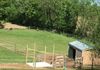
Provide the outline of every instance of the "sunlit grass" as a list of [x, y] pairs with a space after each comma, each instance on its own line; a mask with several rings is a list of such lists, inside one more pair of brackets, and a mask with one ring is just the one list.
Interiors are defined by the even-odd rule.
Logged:
[[[46, 45], [47, 49], [47, 53], [48, 52], [52, 53], [53, 49], [53, 45], [55, 45], [55, 53], [58, 53], [67, 54], [68, 44], [70, 42], [74, 40], [75, 40], [75, 39], [71, 37], [67, 37], [63, 35], [61, 35], [54, 33], [45, 31], [37, 30], [39, 31], [35, 30], [5, 30], [1, 29], [0, 32], [0, 47], [1, 45], [0, 50], [0, 58], [5, 58], [10, 59], [8, 60], [10, 63], [10, 60], [15, 60], [18, 59], [16, 60], [20, 59], [21, 62], [21, 58], [24, 62], [25, 60], [25, 56], [22, 55], [18, 53], [13, 52], [16, 50], [14, 49], [18, 49], [24, 51], [26, 48], [28, 44], [29, 48], [34, 48], [34, 44], [36, 44], [36, 49], [40, 51], [44, 51]], [[12, 50], [5, 49], [8, 48], [9, 48]], [[4, 47], [6, 48], [2, 48], [3, 47]]]

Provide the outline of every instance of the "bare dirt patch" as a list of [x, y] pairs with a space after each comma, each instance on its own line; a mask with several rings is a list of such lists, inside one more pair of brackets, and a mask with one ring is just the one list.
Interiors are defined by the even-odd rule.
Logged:
[[7, 63], [9, 64], [0, 64], [0, 70], [3, 69], [11, 69], [24, 70], [24, 69], [29, 70], [33, 68], [25, 64], [20, 64], [14, 63], [16, 64], [11, 64]]
[[[8, 63], [10, 64], [0, 64], [0, 70], [56, 70], [52, 68], [34, 68], [29, 66], [25, 64], [18, 64], [16, 63], [12, 64]], [[58, 69], [57, 68], [57, 70], [58, 70]]]
[[13, 24], [9, 22], [3, 24], [4, 29], [26, 29], [27, 27], [15, 24]]

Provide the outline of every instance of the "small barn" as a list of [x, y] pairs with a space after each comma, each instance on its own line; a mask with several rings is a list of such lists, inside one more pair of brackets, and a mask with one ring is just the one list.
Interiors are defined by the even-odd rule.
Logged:
[[91, 47], [86, 44], [79, 41], [72, 41], [74, 42], [70, 42], [69, 44], [68, 57], [72, 59], [76, 62], [78, 62], [82, 63], [83, 66], [91, 66], [92, 64], [96, 65], [100, 65], [100, 58], [98, 57], [93, 56], [93, 54], [90, 50], [93, 48]]

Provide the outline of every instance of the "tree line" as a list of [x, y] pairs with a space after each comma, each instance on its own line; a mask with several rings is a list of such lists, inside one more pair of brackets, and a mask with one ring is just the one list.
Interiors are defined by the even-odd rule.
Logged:
[[58, 32], [74, 33], [76, 26], [77, 17], [78, 12], [77, 7], [75, 3], [77, 3], [77, 0], [76, 1], [74, 0], [0, 0], [0, 12], [1, 14], [0, 19], [3, 20], [8, 21], [22, 25], [29, 26], [32, 28], [36, 28], [50, 30], [54, 30]]
[[[0, 20], [3, 21], [7, 21], [21, 25], [23, 25], [27, 26], [31, 28], [47, 30], [54, 31], [60, 33], [66, 33], [73, 34], [77, 35], [82, 38], [85, 37], [87, 37], [89, 41], [93, 42], [95, 45], [96, 46], [100, 46], [100, 4], [95, 2], [95, 0], [0, 0]], [[98, 47], [99, 49], [100, 52], [100, 47]], [[96, 50], [98, 50], [97, 48]]]

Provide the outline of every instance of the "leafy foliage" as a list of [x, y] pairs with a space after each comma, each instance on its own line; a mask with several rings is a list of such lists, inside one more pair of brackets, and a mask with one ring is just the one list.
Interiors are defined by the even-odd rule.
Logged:
[[95, 3], [95, 0], [0, 0], [0, 20], [3, 20], [8, 21], [22, 25], [28, 26], [32, 28], [50, 30], [52, 31], [65, 33], [74, 34], [74, 33], [82, 38], [86, 37], [96, 45], [94, 46], [99, 46], [99, 40], [100, 33], [99, 35], [100, 28], [99, 30], [100, 20], [100, 4]]

